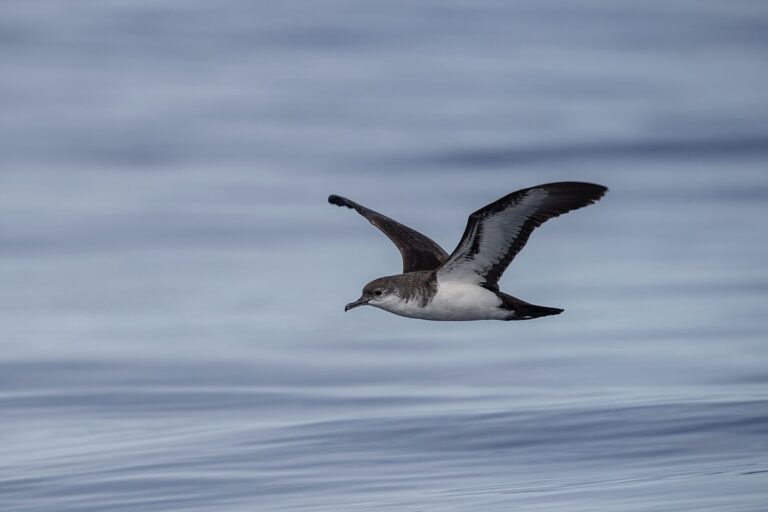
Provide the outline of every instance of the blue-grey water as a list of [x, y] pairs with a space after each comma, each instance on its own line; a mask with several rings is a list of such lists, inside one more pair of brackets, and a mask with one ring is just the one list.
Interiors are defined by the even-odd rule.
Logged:
[[[768, 3], [757, 0], [583, 0], [578, 2], [482, 0], [99, 1], [5, 0], [0, 8], [0, 503], [2, 512], [291, 511], [766, 511], [768, 503]], [[533, 303], [565, 308], [563, 315], [526, 322], [437, 323], [405, 319], [370, 308], [342, 312], [368, 279], [400, 271], [400, 256], [387, 240], [353, 212], [325, 204], [328, 193], [341, 193], [421, 229], [451, 251], [470, 212], [514, 189], [562, 179], [599, 182], [612, 190], [599, 204], [552, 221], [537, 231], [502, 280], [502, 288]]]

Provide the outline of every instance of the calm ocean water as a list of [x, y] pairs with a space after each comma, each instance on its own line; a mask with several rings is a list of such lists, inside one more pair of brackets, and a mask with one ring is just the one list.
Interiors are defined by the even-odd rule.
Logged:
[[[695, 511], [759, 512], [768, 509], [768, 239], [768, 4], [760, 1], [421, 1], [35, 1], [7, 0], [0, 9], [0, 482], [2, 512], [167, 511]], [[328, 193], [344, 194], [420, 229], [451, 251], [470, 212], [512, 190], [562, 179], [596, 181], [612, 189], [601, 203], [550, 222], [538, 230], [502, 280], [502, 289], [534, 303], [566, 308], [563, 315], [527, 322], [435, 323], [400, 318], [371, 308], [342, 312], [367, 280], [399, 271], [399, 255], [386, 239], [354, 214], [325, 204]]]

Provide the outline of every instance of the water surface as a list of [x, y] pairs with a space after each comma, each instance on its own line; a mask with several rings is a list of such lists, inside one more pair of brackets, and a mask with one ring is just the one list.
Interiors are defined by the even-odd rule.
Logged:
[[[768, 500], [768, 352], [766, 216], [768, 205], [768, 10], [762, 2], [647, 1], [404, 2], [251, 2], [5, 2], [0, 17], [0, 268], [0, 505], [2, 511], [507, 511], [763, 511]], [[436, 323], [404, 319], [369, 308], [342, 313], [367, 280], [399, 271], [399, 255], [387, 240], [352, 212], [326, 205], [328, 193], [344, 194], [420, 229], [451, 251], [461, 234], [468, 213], [511, 190], [562, 179], [596, 181], [612, 189], [599, 204], [552, 221], [537, 231], [502, 280], [502, 288], [526, 300], [567, 310], [560, 316], [527, 322]]]

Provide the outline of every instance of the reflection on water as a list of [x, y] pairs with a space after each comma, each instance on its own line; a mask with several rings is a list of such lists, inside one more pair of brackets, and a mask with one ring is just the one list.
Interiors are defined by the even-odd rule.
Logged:
[[[760, 2], [653, 1], [632, 5], [596, 0], [566, 6], [550, 2], [302, 2], [262, 4], [232, 0], [226, 2], [104, 3], [7, 2], [0, 14], [0, 46], [6, 71], [0, 78], [0, 342], [0, 509], [9, 511], [286, 510], [612, 510], [762, 511], [768, 495], [766, 301], [768, 247], [761, 222], [768, 212], [768, 93], [765, 88], [768, 10]], [[365, 307], [345, 314], [343, 308], [372, 277], [398, 272], [400, 257], [388, 241], [355, 214], [326, 205], [328, 193], [344, 194], [420, 229], [450, 250], [459, 238], [468, 213], [514, 189], [562, 179], [594, 180], [612, 189], [599, 204], [552, 221], [538, 231], [502, 280], [502, 288], [530, 302], [565, 308], [564, 315], [530, 322], [440, 323], [408, 320]]]

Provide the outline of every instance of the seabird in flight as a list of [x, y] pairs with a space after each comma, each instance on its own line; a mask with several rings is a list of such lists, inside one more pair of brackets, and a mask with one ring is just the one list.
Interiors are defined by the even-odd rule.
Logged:
[[608, 188], [596, 184], [577, 182], [560, 182], [536, 186], [511, 193], [471, 214], [460, 242], [450, 255], [428, 237], [390, 218], [343, 197], [332, 194], [327, 200], [332, 204], [353, 209], [382, 231], [398, 248], [403, 258], [403, 273], [376, 279], [364, 286], [361, 298], [345, 306], [345, 311], [364, 305], [370, 305], [401, 316], [431, 320], [523, 320], [559, 314], [562, 309], [531, 304], [499, 291], [498, 281], [507, 267], [524, 246], [533, 230], [549, 219], [596, 202], [605, 194]]

